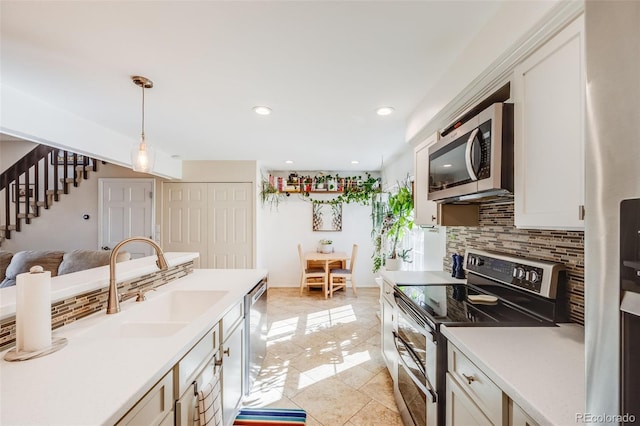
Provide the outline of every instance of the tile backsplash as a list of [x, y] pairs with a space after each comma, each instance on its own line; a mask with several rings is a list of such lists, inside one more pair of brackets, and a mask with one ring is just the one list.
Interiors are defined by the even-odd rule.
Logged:
[[[108, 293], [108, 287], [81, 294], [53, 303], [51, 308], [52, 314], [52, 330], [56, 329], [106, 308]], [[158, 287], [185, 276], [192, 272], [194, 268], [194, 262], [191, 261], [168, 268], [170, 269], [156, 271], [133, 279], [118, 283], [118, 293], [125, 296], [123, 300], [135, 297], [135, 292]], [[15, 345], [16, 331], [15, 316], [0, 321], [0, 351]]]
[[534, 230], [517, 229], [514, 225], [514, 210], [513, 203], [507, 204], [486, 204], [480, 206], [480, 225], [476, 227], [447, 227], [447, 254], [444, 259], [444, 269], [451, 271], [451, 255], [455, 253], [464, 255], [466, 246], [483, 250], [492, 250], [504, 253], [550, 261], [564, 264], [567, 269], [568, 312], [572, 322], [584, 324], [584, 231]]

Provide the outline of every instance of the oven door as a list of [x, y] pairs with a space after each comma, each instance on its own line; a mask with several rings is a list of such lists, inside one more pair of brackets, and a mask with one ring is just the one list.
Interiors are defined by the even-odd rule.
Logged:
[[395, 391], [400, 412], [406, 424], [412, 424], [416, 426], [422, 426], [426, 425], [433, 426], [437, 426], [437, 395], [435, 391], [430, 385], [426, 377], [424, 368], [420, 363], [419, 358], [399, 336], [395, 331], [394, 334], [394, 341], [398, 355], [397, 370], [397, 379]]
[[402, 415], [408, 424], [410, 419], [415, 425], [426, 425], [433, 426], [437, 425], [437, 412], [438, 398], [435, 384], [437, 360], [436, 333], [405, 300], [395, 294], [397, 308], [397, 332], [394, 332], [394, 341], [398, 355], [396, 399]]

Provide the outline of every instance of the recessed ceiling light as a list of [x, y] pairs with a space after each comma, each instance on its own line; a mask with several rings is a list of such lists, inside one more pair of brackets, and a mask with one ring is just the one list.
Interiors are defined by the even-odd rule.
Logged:
[[295, 162], [291, 160], [285, 160], [285, 163], [288, 164], [292, 164]]
[[447, 168], [452, 167], [452, 164], [445, 164], [441, 167]]
[[391, 114], [394, 112], [394, 108], [389, 106], [383, 106], [376, 109], [376, 113], [380, 116], [386, 116]]
[[352, 159], [351, 164], [359, 164], [359, 161], [357, 160], [353, 160]]
[[270, 115], [272, 111], [271, 108], [270, 108], [266, 106], [254, 106], [253, 109], [254, 112], [260, 115]]

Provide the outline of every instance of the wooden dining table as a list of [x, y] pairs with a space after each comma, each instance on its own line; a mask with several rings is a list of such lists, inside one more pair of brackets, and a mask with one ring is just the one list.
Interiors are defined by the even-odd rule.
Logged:
[[329, 279], [329, 272], [331, 268], [337, 268], [346, 269], [347, 260], [350, 258], [350, 255], [344, 252], [321, 253], [314, 251], [305, 252], [305, 259], [307, 268], [318, 267], [324, 267], [327, 275], [327, 283]]

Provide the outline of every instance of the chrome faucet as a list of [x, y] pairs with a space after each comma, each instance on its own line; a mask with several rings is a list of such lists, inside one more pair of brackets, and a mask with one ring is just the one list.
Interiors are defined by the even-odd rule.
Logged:
[[115, 273], [116, 259], [119, 249], [126, 244], [130, 242], [145, 242], [152, 246], [155, 250], [157, 257], [156, 264], [160, 270], [164, 270], [168, 269], [168, 265], [161, 248], [156, 242], [148, 238], [142, 237], [131, 237], [122, 241], [115, 246], [110, 254], [109, 265], [110, 278], [109, 279], [109, 289], [107, 305], [107, 314], [114, 314], [120, 312], [120, 306]]

